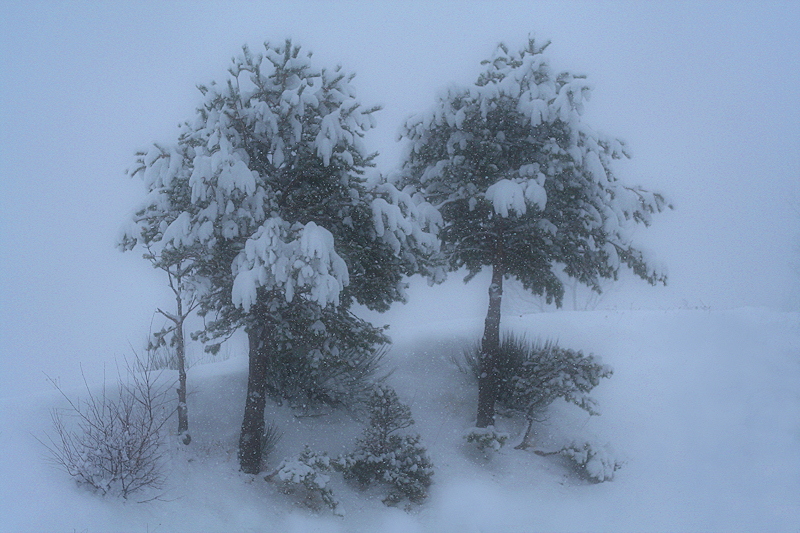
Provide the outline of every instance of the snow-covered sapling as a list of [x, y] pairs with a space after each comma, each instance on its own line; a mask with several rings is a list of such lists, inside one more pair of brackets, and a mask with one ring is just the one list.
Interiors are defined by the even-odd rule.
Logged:
[[153, 246], [147, 246], [147, 253], [143, 255], [153, 266], [167, 273], [168, 281], [176, 301], [175, 312], [169, 312], [157, 307], [157, 311], [172, 323], [171, 327], [166, 327], [153, 335], [148, 350], [154, 350], [169, 346], [169, 351], [174, 353], [174, 364], [179, 376], [177, 392], [178, 400], [177, 414], [178, 422], [177, 433], [181, 442], [186, 445], [190, 444], [191, 438], [189, 431], [187, 396], [186, 347], [184, 331], [184, 324], [189, 315], [199, 306], [196, 288], [186, 280], [191, 280], [194, 264], [190, 259], [190, 252], [185, 249], [170, 249], [159, 254], [154, 251]]
[[395, 391], [389, 386], [379, 386], [373, 393], [369, 401], [370, 423], [359, 440], [354, 453], [339, 458], [338, 464], [348, 478], [355, 479], [364, 487], [375, 481], [387, 482], [393, 488], [384, 502], [388, 504], [395, 504], [406, 498], [415, 503], [422, 501], [426, 496], [434, 472], [432, 463], [418, 434], [401, 434], [400, 432], [414, 424], [409, 407], [400, 402]]
[[307, 445], [301, 454], [292, 458], [284, 459], [274, 472], [264, 478], [268, 481], [279, 480], [285, 493], [300, 495], [302, 504], [316, 511], [320, 509], [322, 505], [329, 507], [335, 514], [343, 516], [344, 512], [329, 485], [330, 480], [331, 460], [326, 453], [313, 453]]

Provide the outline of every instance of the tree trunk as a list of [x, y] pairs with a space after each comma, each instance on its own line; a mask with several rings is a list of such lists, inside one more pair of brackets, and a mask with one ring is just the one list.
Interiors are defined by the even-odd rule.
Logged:
[[183, 318], [179, 300], [179, 307], [178, 314], [180, 321], [176, 325], [175, 333], [176, 339], [176, 351], [179, 376], [179, 386], [177, 390], [178, 400], [178, 407], [177, 411], [178, 419], [178, 437], [182, 440], [183, 444], [188, 445], [191, 441], [191, 437], [188, 431], [188, 409], [186, 399], [187, 388], [186, 387], [185, 348], [183, 330]]
[[533, 446], [533, 440], [532, 442], [533, 432], [533, 426], [534, 420], [531, 416], [527, 418], [528, 425], [525, 433], [521, 442], [514, 448], [516, 449], [525, 450]]
[[502, 257], [502, 251], [498, 245], [493, 266], [492, 280], [489, 290], [489, 306], [485, 322], [485, 329], [481, 344], [479, 387], [477, 422], [477, 427], [484, 428], [494, 424], [495, 410], [495, 404], [499, 379], [498, 363], [500, 348], [500, 334], [501, 304], [503, 287], [504, 267]]
[[249, 348], [249, 367], [247, 392], [245, 408], [241, 431], [238, 456], [241, 470], [249, 474], [258, 474], [261, 466], [261, 446], [265, 426], [264, 415], [266, 404], [266, 358], [268, 354], [268, 348], [265, 339], [265, 327], [258, 325], [254, 325], [248, 330]]

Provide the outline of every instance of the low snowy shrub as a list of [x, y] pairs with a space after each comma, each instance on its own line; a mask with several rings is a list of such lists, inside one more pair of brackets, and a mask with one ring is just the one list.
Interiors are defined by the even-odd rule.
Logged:
[[368, 403], [370, 422], [359, 441], [355, 452], [339, 458], [338, 464], [347, 478], [355, 480], [364, 487], [375, 481], [385, 482], [391, 486], [390, 495], [383, 501], [388, 504], [395, 504], [406, 498], [415, 504], [425, 499], [434, 473], [433, 465], [418, 434], [403, 434], [397, 433], [414, 425], [409, 406], [400, 402], [395, 391], [387, 386], [381, 386], [375, 389]]
[[161, 489], [164, 480], [162, 456], [163, 428], [174, 409], [167, 397], [169, 386], [157, 384], [157, 377], [150, 372], [140, 370], [145, 367], [140, 364], [137, 369], [126, 365], [127, 379], [121, 380], [116, 393], [109, 392], [105, 385], [99, 395], [92, 392], [84, 378], [87, 396], [84, 401], [72, 400], [56, 385], [70, 406], [64, 410], [52, 410], [51, 414], [55, 435], [47, 437], [49, 444], [41, 441], [49, 451], [52, 462], [81, 484], [85, 484], [100, 493], [126, 497], [147, 487]]
[[[505, 408], [523, 413], [529, 421], [528, 429], [520, 447], [524, 448], [530, 446], [532, 424], [552, 402], [559, 398], [576, 405], [592, 415], [599, 414], [596, 400], [590, 396], [591, 390], [599, 384], [600, 379], [610, 377], [614, 370], [593, 354], [585, 355], [579, 351], [559, 347], [555, 342], [529, 341], [520, 336], [509, 334], [503, 338], [500, 348], [499, 380], [497, 402]], [[477, 377], [479, 371], [480, 343], [464, 351], [465, 366]]]
[[279, 480], [285, 493], [301, 495], [302, 504], [316, 511], [324, 505], [330, 508], [335, 514], [340, 515], [344, 514], [329, 485], [332, 465], [329, 456], [325, 453], [313, 453], [307, 445], [301, 454], [293, 458], [283, 460], [275, 472], [265, 477], [268, 481]]
[[612, 480], [615, 472], [621, 468], [623, 463], [615, 458], [614, 452], [609, 444], [603, 445], [599, 445], [589, 442], [587, 442], [581, 445], [575, 442], [561, 449], [558, 453], [572, 460], [579, 472], [597, 483]]
[[497, 432], [493, 426], [489, 426], [485, 428], [472, 428], [463, 436], [468, 443], [473, 443], [479, 450], [484, 451], [489, 450], [497, 452], [505, 445], [510, 436], [506, 433]]

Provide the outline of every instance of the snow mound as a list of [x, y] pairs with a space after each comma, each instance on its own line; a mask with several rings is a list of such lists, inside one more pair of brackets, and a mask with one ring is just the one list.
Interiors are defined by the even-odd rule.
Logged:
[[[596, 352], [616, 368], [614, 377], [601, 383], [593, 393], [603, 409], [603, 416], [591, 416], [567, 402], [555, 402], [535, 431], [534, 450], [557, 450], [577, 441], [575, 456], [592, 477], [614, 480], [596, 485], [576, 474], [564, 457], [514, 449], [526, 427], [524, 420], [499, 416], [495, 428], [509, 435], [509, 444], [486, 460], [466, 452], [463, 435], [474, 423], [477, 390], [470, 378], [450, 362], [481, 329], [481, 317], [463, 317], [455, 307], [446, 319], [428, 312], [429, 302], [413, 302], [393, 315], [391, 323], [396, 342], [386, 360], [395, 371], [387, 381], [410, 408], [437, 472], [427, 501], [407, 511], [383, 505], [380, 491], [360, 491], [337, 475], [323, 478], [297, 463], [284, 463], [281, 476], [311, 479], [331, 489], [348, 513], [345, 517], [299, 507], [272, 482], [238, 472], [236, 448], [246, 385], [246, 356], [191, 368], [188, 375], [191, 446], [182, 446], [171, 436], [166, 493], [142, 494], [141, 499], [160, 498], [141, 504], [92, 494], [43, 461], [44, 451], [33, 438], [50, 431], [48, 409], [64, 407], [57, 393], [0, 400], [0, 517], [0, 531], [250, 531], [391, 532], [624, 531], [794, 531], [800, 514], [800, 439], [800, 361], [798, 357], [800, 314], [753, 309], [722, 311], [619, 311], [561, 312], [510, 317], [503, 324], [516, 332], [557, 337], [561, 345]], [[296, 457], [305, 447], [335, 456], [353, 447], [364, 426], [345, 413], [335, 411], [324, 416], [298, 417], [288, 407], [268, 404], [268, 417], [284, 434], [265, 470], [274, 472], [283, 457]], [[609, 442], [627, 458], [623, 469], [616, 470], [618, 456], [603, 446], [582, 447], [585, 441]]]

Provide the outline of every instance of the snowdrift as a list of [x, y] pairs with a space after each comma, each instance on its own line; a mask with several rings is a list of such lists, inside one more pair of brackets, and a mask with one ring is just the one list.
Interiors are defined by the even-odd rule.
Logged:
[[[394, 344], [386, 360], [386, 370], [395, 370], [387, 380], [410, 407], [437, 471], [428, 501], [408, 510], [383, 506], [380, 488], [362, 492], [335, 476], [332, 487], [347, 513], [343, 519], [325, 511], [309, 512], [260, 476], [245, 475], [237, 471], [236, 448], [246, 385], [246, 357], [244, 353], [222, 362], [196, 366], [189, 371], [191, 445], [185, 448], [170, 439], [167, 487], [157, 500], [141, 503], [98, 496], [77, 485], [63, 473], [46, 464], [46, 452], [36, 440], [50, 431], [49, 409], [65, 405], [58, 392], [0, 400], [0, 531], [121, 531], [430, 532], [637, 531], [797, 531], [800, 518], [800, 314], [747, 308], [731, 310], [607, 311], [546, 313], [503, 317], [504, 329], [558, 340], [562, 346], [596, 353], [614, 367], [615, 375], [594, 389], [603, 415], [594, 417], [561, 401], [551, 407], [548, 419], [537, 426], [536, 450], [553, 451], [573, 440], [609, 443], [624, 465], [611, 482], [594, 484], [578, 475], [564, 458], [514, 449], [526, 427], [522, 419], [500, 416], [497, 426], [511, 435], [511, 444], [489, 457], [466, 445], [461, 435], [474, 423], [477, 389], [471, 379], [451, 362], [482, 330], [482, 318], [433, 318], [415, 313], [396, 314], [391, 321]], [[270, 460], [272, 464], [300, 452], [305, 444], [334, 456], [351, 449], [363, 426], [343, 411], [301, 418], [287, 407], [268, 404], [268, 414], [284, 434]], [[142, 493], [139, 500], [158, 495]]]

